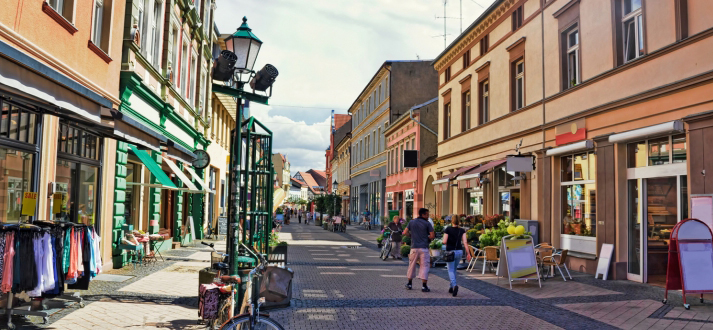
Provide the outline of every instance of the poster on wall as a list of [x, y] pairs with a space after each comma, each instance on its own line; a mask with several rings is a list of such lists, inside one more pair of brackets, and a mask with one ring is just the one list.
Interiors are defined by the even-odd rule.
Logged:
[[713, 195], [707, 194], [692, 194], [691, 197], [691, 218], [698, 219], [706, 224], [709, 228], [713, 229]]

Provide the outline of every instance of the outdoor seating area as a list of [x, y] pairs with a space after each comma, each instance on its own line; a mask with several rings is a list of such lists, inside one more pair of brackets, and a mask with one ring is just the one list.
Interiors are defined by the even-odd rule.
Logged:
[[[543, 280], [557, 276], [554, 271], [555, 267], [565, 282], [568, 278], [573, 279], [566, 264], [567, 261], [568, 249], [558, 250], [548, 243], [542, 243], [535, 246], [536, 259], [540, 270], [540, 275]], [[481, 248], [471, 245], [468, 246], [473, 257], [468, 264], [466, 271], [471, 273], [477, 266], [477, 262], [482, 262], [482, 269], [481, 274], [485, 274], [487, 268], [489, 272], [495, 272], [498, 276], [497, 268], [497, 264], [500, 260], [500, 246], [488, 246]]]

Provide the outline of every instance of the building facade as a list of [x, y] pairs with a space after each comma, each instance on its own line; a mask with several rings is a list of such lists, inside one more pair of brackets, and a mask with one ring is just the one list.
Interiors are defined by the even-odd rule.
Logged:
[[335, 144], [333, 149], [335, 152], [331, 160], [330, 167], [332, 171], [332, 182], [337, 182], [337, 190], [332, 192], [340, 196], [342, 205], [341, 212], [343, 216], [348, 214], [350, 198], [349, 194], [350, 190], [350, 165], [351, 129], [352, 125], [349, 119], [339, 128], [335, 131], [332, 138]]
[[[384, 133], [386, 144], [387, 163], [386, 170], [387, 177], [386, 182], [386, 210], [398, 210], [401, 218], [416, 218], [418, 209], [424, 207], [424, 193], [422, 184], [423, 172], [421, 162], [431, 158], [437, 155], [438, 98], [436, 97], [424, 103], [413, 107], [408, 112], [404, 113], [393, 122]], [[417, 156], [415, 167], [407, 167], [404, 161], [404, 150], [416, 150]]]
[[[215, 39], [212, 14], [216, 5], [210, 0], [190, 2], [178, 0], [155, 1], [147, 0], [132, 0], [126, 2], [122, 34], [124, 41], [121, 56], [120, 96], [121, 102], [119, 109], [122, 115], [141, 124], [161, 141], [161, 147], [147, 150], [133, 143], [119, 143], [116, 150], [117, 165], [114, 214], [114, 228], [117, 233], [125, 222], [149, 233], [161, 233], [171, 238], [176, 246], [201, 236], [204, 216], [206, 195], [211, 189], [205, 182], [205, 171], [193, 169], [190, 162], [195, 158], [194, 149], [207, 149], [209, 142], [205, 137], [212, 100], [210, 73], [213, 45]], [[120, 251], [116, 251], [115, 266], [121, 257]]]
[[333, 174], [332, 163], [333, 160], [336, 156], [335, 145], [339, 142], [335, 140], [335, 138], [338, 130], [344, 125], [351, 119], [350, 115], [338, 114], [334, 114], [334, 110], [332, 110], [332, 115], [330, 131], [330, 145], [325, 153], [325, 170], [327, 186], [327, 191], [331, 193], [333, 192], [333, 183], [335, 182], [335, 178]]
[[[570, 268], [594, 274], [597, 257], [603, 243], [615, 245], [611, 277], [642, 282], [660, 282], [665, 274], [669, 229], [689, 215], [691, 195], [710, 193], [704, 170], [711, 166], [704, 153], [711, 115], [713, 83], [710, 73], [713, 66], [707, 55], [713, 50], [713, 22], [704, 18], [713, 15], [713, 10], [706, 1], [688, 0], [665, 2], [623, 0], [601, 1], [584, 0], [572, 1], [497, 0], [432, 63], [439, 74], [439, 133], [437, 168], [424, 176], [436, 191], [437, 213], [504, 214], [513, 219], [530, 219], [539, 221], [539, 240], [570, 251]], [[517, 153], [531, 156], [535, 162], [534, 172], [507, 172], [505, 157]]]
[[437, 88], [437, 74], [427, 61], [385, 61], [353, 103], [349, 110], [352, 117], [351, 189], [350, 216], [353, 221], [367, 210], [372, 214], [372, 224], [381, 224], [381, 217], [386, 215], [385, 205], [386, 169], [386, 144], [384, 138], [384, 132], [392, 121], [409, 110], [412, 106], [432, 99]]

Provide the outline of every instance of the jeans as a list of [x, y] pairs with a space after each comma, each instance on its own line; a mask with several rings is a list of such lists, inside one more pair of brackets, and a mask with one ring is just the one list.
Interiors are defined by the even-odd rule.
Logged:
[[454, 261], [450, 262], [447, 262], [447, 267], [450, 280], [450, 286], [454, 288], [457, 284], [456, 283], [456, 275], [457, 267], [458, 263], [460, 263], [463, 255], [463, 251], [461, 250], [454, 250], [454, 254], [455, 256]]

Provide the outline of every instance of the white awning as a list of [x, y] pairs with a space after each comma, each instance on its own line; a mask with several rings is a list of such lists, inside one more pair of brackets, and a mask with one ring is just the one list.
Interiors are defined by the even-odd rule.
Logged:
[[619, 143], [637, 140], [642, 140], [650, 137], [666, 135], [674, 133], [679, 133], [684, 131], [683, 121], [677, 120], [673, 121], [651, 126], [633, 130], [621, 133], [615, 134], [609, 136], [609, 142], [614, 143]]
[[186, 169], [195, 181], [202, 187], [204, 192], [209, 193], [215, 193], [215, 191], [212, 191], [210, 188], [191, 167], [186, 167]]
[[204, 191], [198, 189], [192, 182], [178, 166], [171, 160], [164, 156], [162, 156], [164, 163], [168, 165], [168, 166], [178, 177], [187, 188], [180, 188], [178, 189], [192, 193], [204, 193]]
[[564, 154], [573, 153], [590, 149], [594, 148], [594, 144], [592, 140], [586, 140], [566, 145], [550, 149], [546, 151], [546, 156], [556, 156]]
[[450, 179], [449, 178], [445, 178], [445, 179], [434, 180], [432, 183], [433, 185], [445, 183], [448, 183]]

